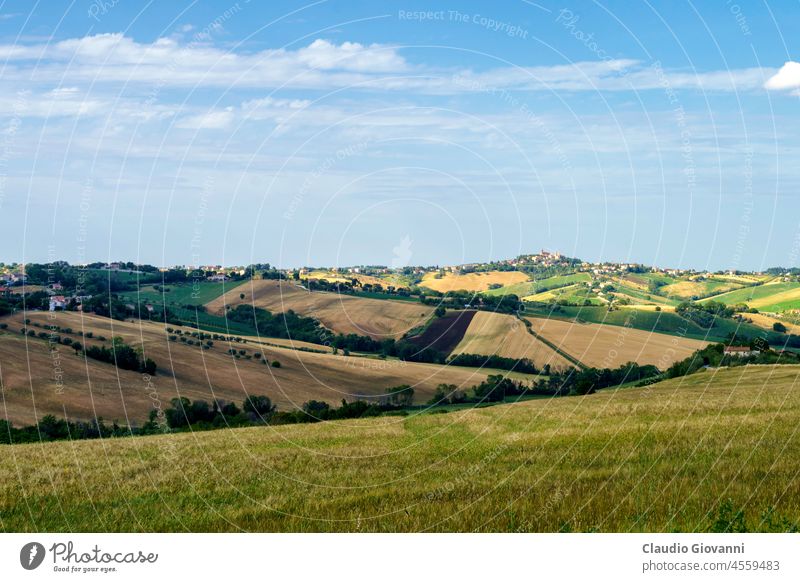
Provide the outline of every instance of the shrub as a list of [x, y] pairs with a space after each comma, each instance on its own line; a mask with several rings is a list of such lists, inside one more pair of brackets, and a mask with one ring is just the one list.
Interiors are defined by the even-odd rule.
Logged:
[[274, 368], [281, 368], [281, 363], [278, 361], [276, 360], [272, 362], [271, 365]]

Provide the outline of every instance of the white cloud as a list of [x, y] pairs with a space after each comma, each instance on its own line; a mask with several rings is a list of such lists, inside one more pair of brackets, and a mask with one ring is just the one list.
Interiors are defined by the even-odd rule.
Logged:
[[769, 78], [765, 84], [765, 88], [773, 90], [777, 90], [794, 89], [800, 87], [800, 63], [792, 61], [787, 61], [776, 74]]
[[176, 123], [177, 128], [190, 129], [225, 129], [229, 127], [234, 119], [234, 112], [232, 107], [228, 107], [223, 110], [210, 111], [196, 115], [184, 117]]
[[[62, 83], [125, 84], [129, 86], [318, 89], [326, 90], [353, 86], [376, 91], [405, 91], [422, 94], [452, 94], [473, 91], [469, 85], [527, 91], [607, 91], [662, 90], [666, 81], [670, 87], [712, 91], [744, 91], [762, 89], [763, 79], [776, 71], [756, 68], [701, 72], [661, 70], [642, 62], [626, 59], [588, 61], [536, 67], [505, 67], [476, 70], [445, 68], [409, 64], [396, 47], [377, 44], [366, 45], [354, 42], [333, 43], [320, 38], [296, 50], [271, 49], [255, 52], [235, 52], [218, 48], [203, 39], [185, 43], [175, 38], [161, 38], [151, 43], [141, 43], [119, 32], [65, 40], [50, 44], [0, 45], [0, 60], [8, 60], [3, 76], [7, 80], [46, 83], [58, 78]], [[766, 84], [769, 88], [791, 72], [790, 62]], [[456, 76], [466, 82], [460, 85], [452, 81]]]

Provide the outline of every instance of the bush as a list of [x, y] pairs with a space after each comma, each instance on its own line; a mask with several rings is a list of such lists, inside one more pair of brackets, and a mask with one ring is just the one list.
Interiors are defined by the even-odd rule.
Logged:
[[780, 333], [786, 333], [787, 329], [785, 325], [780, 322], [775, 322], [773, 325], [773, 330]]
[[280, 362], [276, 360], [271, 363], [271, 366], [274, 368], [281, 368], [281, 364]]

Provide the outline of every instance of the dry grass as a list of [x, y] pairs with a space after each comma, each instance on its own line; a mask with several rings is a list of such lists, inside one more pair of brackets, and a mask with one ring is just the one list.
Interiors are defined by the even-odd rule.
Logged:
[[536, 332], [588, 366], [603, 368], [615, 368], [630, 361], [642, 364], [653, 364], [663, 370], [676, 361], [682, 360], [708, 343], [702, 341], [640, 330], [629, 327], [584, 323], [576, 323], [553, 319], [529, 318]]
[[572, 366], [570, 362], [544, 343], [538, 340], [528, 332], [524, 324], [514, 316], [484, 311], [478, 311], [473, 318], [463, 339], [454, 350], [453, 354], [466, 353], [470, 354], [495, 355], [512, 358], [526, 358], [530, 360], [540, 369], [548, 364], [554, 369], [564, 369]]
[[[145, 355], [155, 360], [160, 368], [151, 383], [165, 407], [170, 399], [180, 395], [192, 399], [242, 401], [246, 394], [266, 394], [283, 409], [290, 409], [312, 399], [338, 404], [341, 400], [382, 393], [391, 387], [407, 383], [414, 387], [417, 401], [428, 400], [439, 383], [453, 383], [465, 390], [482, 381], [488, 374], [468, 368], [306, 352], [256, 343], [253, 339], [244, 344], [216, 341], [210, 350], [169, 341], [163, 325], [149, 322], [123, 322], [71, 312], [57, 312], [55, 321], [47, 313], [30, 312], [26, 315], [34, 322], [53, 324], [106, 336], [108, 346], [113, 336], [121, 336], [131, 345], [143, 346]], [[5, 408], [0, 416], [20, 425], [29, 424], [46, 414], [86, 419], [97, 416], [126, 423], [145, 421], [153, 405], [144, 379], [141, 374], [117, 369], [112, 365], [78, 356], [68, 346], [59, 346], [57, 362], [46, 340], [27, 338], [19, 333], [23, 317], [3, 318], [10, 328], [0, 334], [0, 370]], [[229, 348], [244, 349], [252, 359], [237, 359], [226, 353]], [[256, 352], [271, 361], [280, 361], [280, 369], [265, 365], [251, 356]], [[102, 345], [97, 339], [88, 340], [72, 334], [74, 339], [83, 343]], [[56, 362], [61, 370], [63, 381], [59, 384], [55, 378]], [[265, 344], [286, 341], [263, 338]]]
[[521, 272], [515, 271], [491, 271], [485, 272], [461, 274], [446, 273], [440, 278], [436, 278], [436, 273], [426, 273], [421, 282], [420, 286], [444, 293], [446, 292], [462, 290], [470, 292], [478, 292], [487, 291], [492, 284], [510, 285], [524, 282], [529, 280], [528, 276]]
[[[293, 310], [299, 314], [316, 318], [328, 328], [338, 333], [368, 335], [376, 339], [399, 338], [410, 330], [423, 324], [433, 314], [433, 308], [413, 302], [374, 299], [321, 292], [310, 292], [294, 284], [265, 280], [254, 280], [235, 289], [207, 304], [207, 309], [212, 313], [224, 314], [226, 305], [235, 307], [241, 304], [252, 305], [277, 313]], [[245, 299], [239, 298], [243, 292]]]
[[782, 323], [786, 328], [788, 334], [796, 334], [800, 335], [800, 325], [793, 323], [789, 321], [765, 314], [761, 313], [742, 313], [743, 317], [752, 321], [752, 323], [766, 330], [773, 330], [773, 325], [776, 323]]
[[800, 515], [800, 396], [798, 366], [738, 368], [700, 373], [647, 388], [608, 391], [589, 396], [537, 401], [437, 415], [426, 415], [110, 440], [11, 446], [0, 457], [0, 527], [9, 531], [554, 531], [706, 531], [711, 529], [721, 505], [729, 500], [734, 512], [741, 510], [748, 530], [786, 530]]
[[333, 283], [343, 283], [352, 281], [354, 279], [362, 284], [379, 285], [386, 287], [394, 284], [378, 277], [368, 275], [317, 270], [307, 274], [303, 279], [315, 279], [324, 280]]

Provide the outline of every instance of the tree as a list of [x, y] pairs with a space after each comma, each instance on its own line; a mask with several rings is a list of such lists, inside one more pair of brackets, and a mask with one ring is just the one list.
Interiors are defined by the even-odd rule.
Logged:
[[322, 420], [326, 419], [330, 411], [330, 405], [326, 402], [314, 400], [303, 403], [302, 408], [303, 412], [313, 419]]
[[408, 385], [401, 385], [389, 389], [386, 396], [387, 403], [391, 406], [401, 408], [410, 406], [413, 402], [414, 389]]
[[775, 322], [773, 325], [773, 330], [777, 332], [783, 333], [787, 333], [787, 329], [785, 325], [780, 322]]
[[276, 407], [272, 403], [269, 397], [262, 395], [253, 395], [247, 397], [243, 403], [243, 410], [250, 414], [264, 418], [269, 416], [274, 412]]
[[240, 300], [244, 300], [245, 299], [245, 295], [244, 293], [240, 293], [239, 298], [240, 296]]
[[445, 307], [441, 305], [435, 309], [434, 313], [436, 317], [442, 317], [445, 315], [446, 311]]

